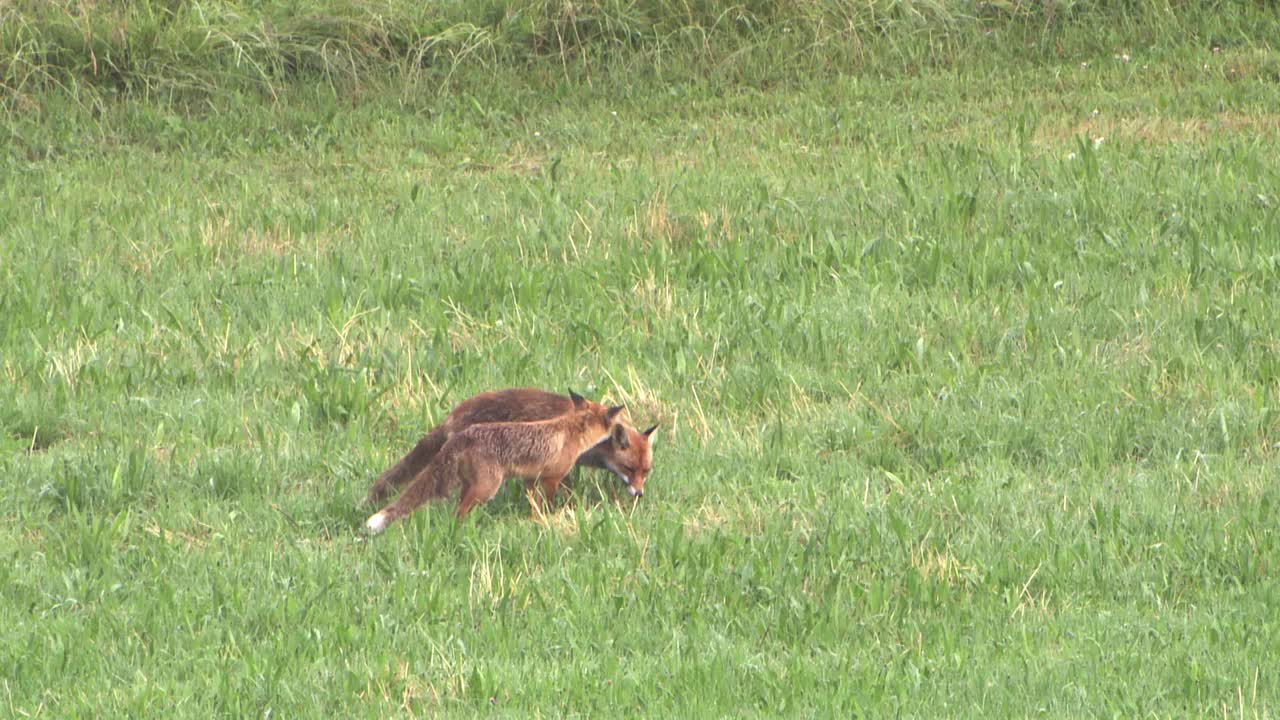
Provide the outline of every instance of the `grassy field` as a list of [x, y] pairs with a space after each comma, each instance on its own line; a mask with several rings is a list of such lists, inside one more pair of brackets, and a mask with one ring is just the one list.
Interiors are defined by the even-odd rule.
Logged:
[[[1280, 715], [1280, 492], [1280, 73], [1273, 10], [1244, 3], [1214, 9], [1220, 29], [1179, 34], [1200, 20], [1058, 19], [1042, 26], [1010, 24], [964, 34], [889, 32], [852, 54], [749, 43], [730, 53], [646, 45], [599, 55], [487, 56], [477, 65], [376, 81], [370, 67], [340, 79], [321, 72], [218, 90], [218, 76], [182, 75], [177, 54], [153, 84], [98, 77], [68, 55], [4, 67], [0, 241], [0, 717], [352, 717], [493, 715], [563, 717], [1197, 716], [1262, 718]], [[661, 422], [646, 499], [632, 505], [605, 476], [584, 472], [553, 515], [535, 521], [515, 483], [462, 525], [432, 506], [372, 542], [362, 533], [367, 485], [459, 401], [479, 391], [521, 384], [626, 402], [635, 423]]]

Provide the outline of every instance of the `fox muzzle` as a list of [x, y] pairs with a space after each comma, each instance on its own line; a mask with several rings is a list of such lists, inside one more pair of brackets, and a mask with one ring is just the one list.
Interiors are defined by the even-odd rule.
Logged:
[[631, 497], [640, 498], [644, 495], [643, 490], [638, 489], [632, 485], [631, 479], [623, 472], [611, 463], [607, 463], [608, 469], [615, 474], [623, 484]]

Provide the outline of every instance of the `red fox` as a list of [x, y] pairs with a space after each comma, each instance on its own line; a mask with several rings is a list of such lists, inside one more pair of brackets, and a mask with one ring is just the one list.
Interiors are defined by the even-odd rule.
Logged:
[[530, 491], [541, 482], [545, 503], [553, 498], [561, 481], [582, 454], [605, 439], [613, 439], [620, 445], [628, 441], [625, 427], [614, 421], [624, 406], [605, 408], [570, 392], [573, 411], [551, 419], [528, 422], [498, 422], [473, 425], [452, 434], [408, 488], [397, 500], [369, 518], [365, 526], [377, 534], [430, 499], [448, 496], [456, 486], [462, 486], [456, 514], [464, 518], [474, 507], [491, 499], [509, 477], [525, 478]]
[[[397, 489], [415, 478], [443, 447], [450, 436], [470, 426], [482, 423], [539, 421], [554, 418], [573, 411], [574, 405], [570, 398], [535, 388], [517, 388], [479, 394], [459, 404], [442, 423], [421, 439], [414, 448], [395, 465], [380, 475], [370, 489], [366, 501], [370, 506], [381, 503]], [[632, 496], [641, 498], [652, 460], [650, 438], [657, 424], [641, 432], [626, 426], [626, 432], [616, 440], [611, 435], [577, 459], [577, 465], [610, 470], [620, 478]], [[589, 408], [603, 410], [605, 406], [585, 400]]]

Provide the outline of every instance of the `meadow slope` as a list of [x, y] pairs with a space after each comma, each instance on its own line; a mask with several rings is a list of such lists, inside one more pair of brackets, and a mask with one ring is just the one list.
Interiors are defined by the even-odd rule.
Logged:
[[[1099, 37], [1081, 23], [1051, 42], [1011, 54], [998, 31], [940, 45], [913, 31], [917, 64], [788, 54], [771, 76], [761, 46], [708, 59], [645, 47], [607, 57], [493, 58], [443, 79], [306, 78], [190, 95], [93, 84], [76, 74], [5, 91], [0, 240], [0, 716], [420, 716], [1275, 716], [1279, 712], [1280, 300], [1280, 64], [1264, 30], [1185, 38], [1118, 24]], [[372, 542], [361, 533], [367, 485], [456, 403], [481, 389], [532, 384], [625, 402], [635, 423], [661, 422], [645, 500], [622, 501], [609, 477], [585, 472], [553, 515], [534, 520], [514, 485], [462, 525], [432, 506]]]

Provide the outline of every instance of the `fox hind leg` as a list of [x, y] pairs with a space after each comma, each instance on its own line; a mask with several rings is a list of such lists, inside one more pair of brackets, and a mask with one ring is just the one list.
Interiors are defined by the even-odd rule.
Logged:
[[436, 462], [430, 463], [418, 473], [409, 486], [398, 498], [366, 521], [366, 527], [375, 534], [380, 532], [392, 523], [408, 515], [425, 503], [442, 496], [442, 489], [449, 487], [450, 473], [456, 473], [456, 465], [451, 458], [445, 457]]
[[501, 487], [504, 477], [502, 469], [495, 465], [480, 465], [471, 464], [462, 472], [462, 491], [456, 513], [458, 518], [463, 518], [474, 508], [491, 500]]

